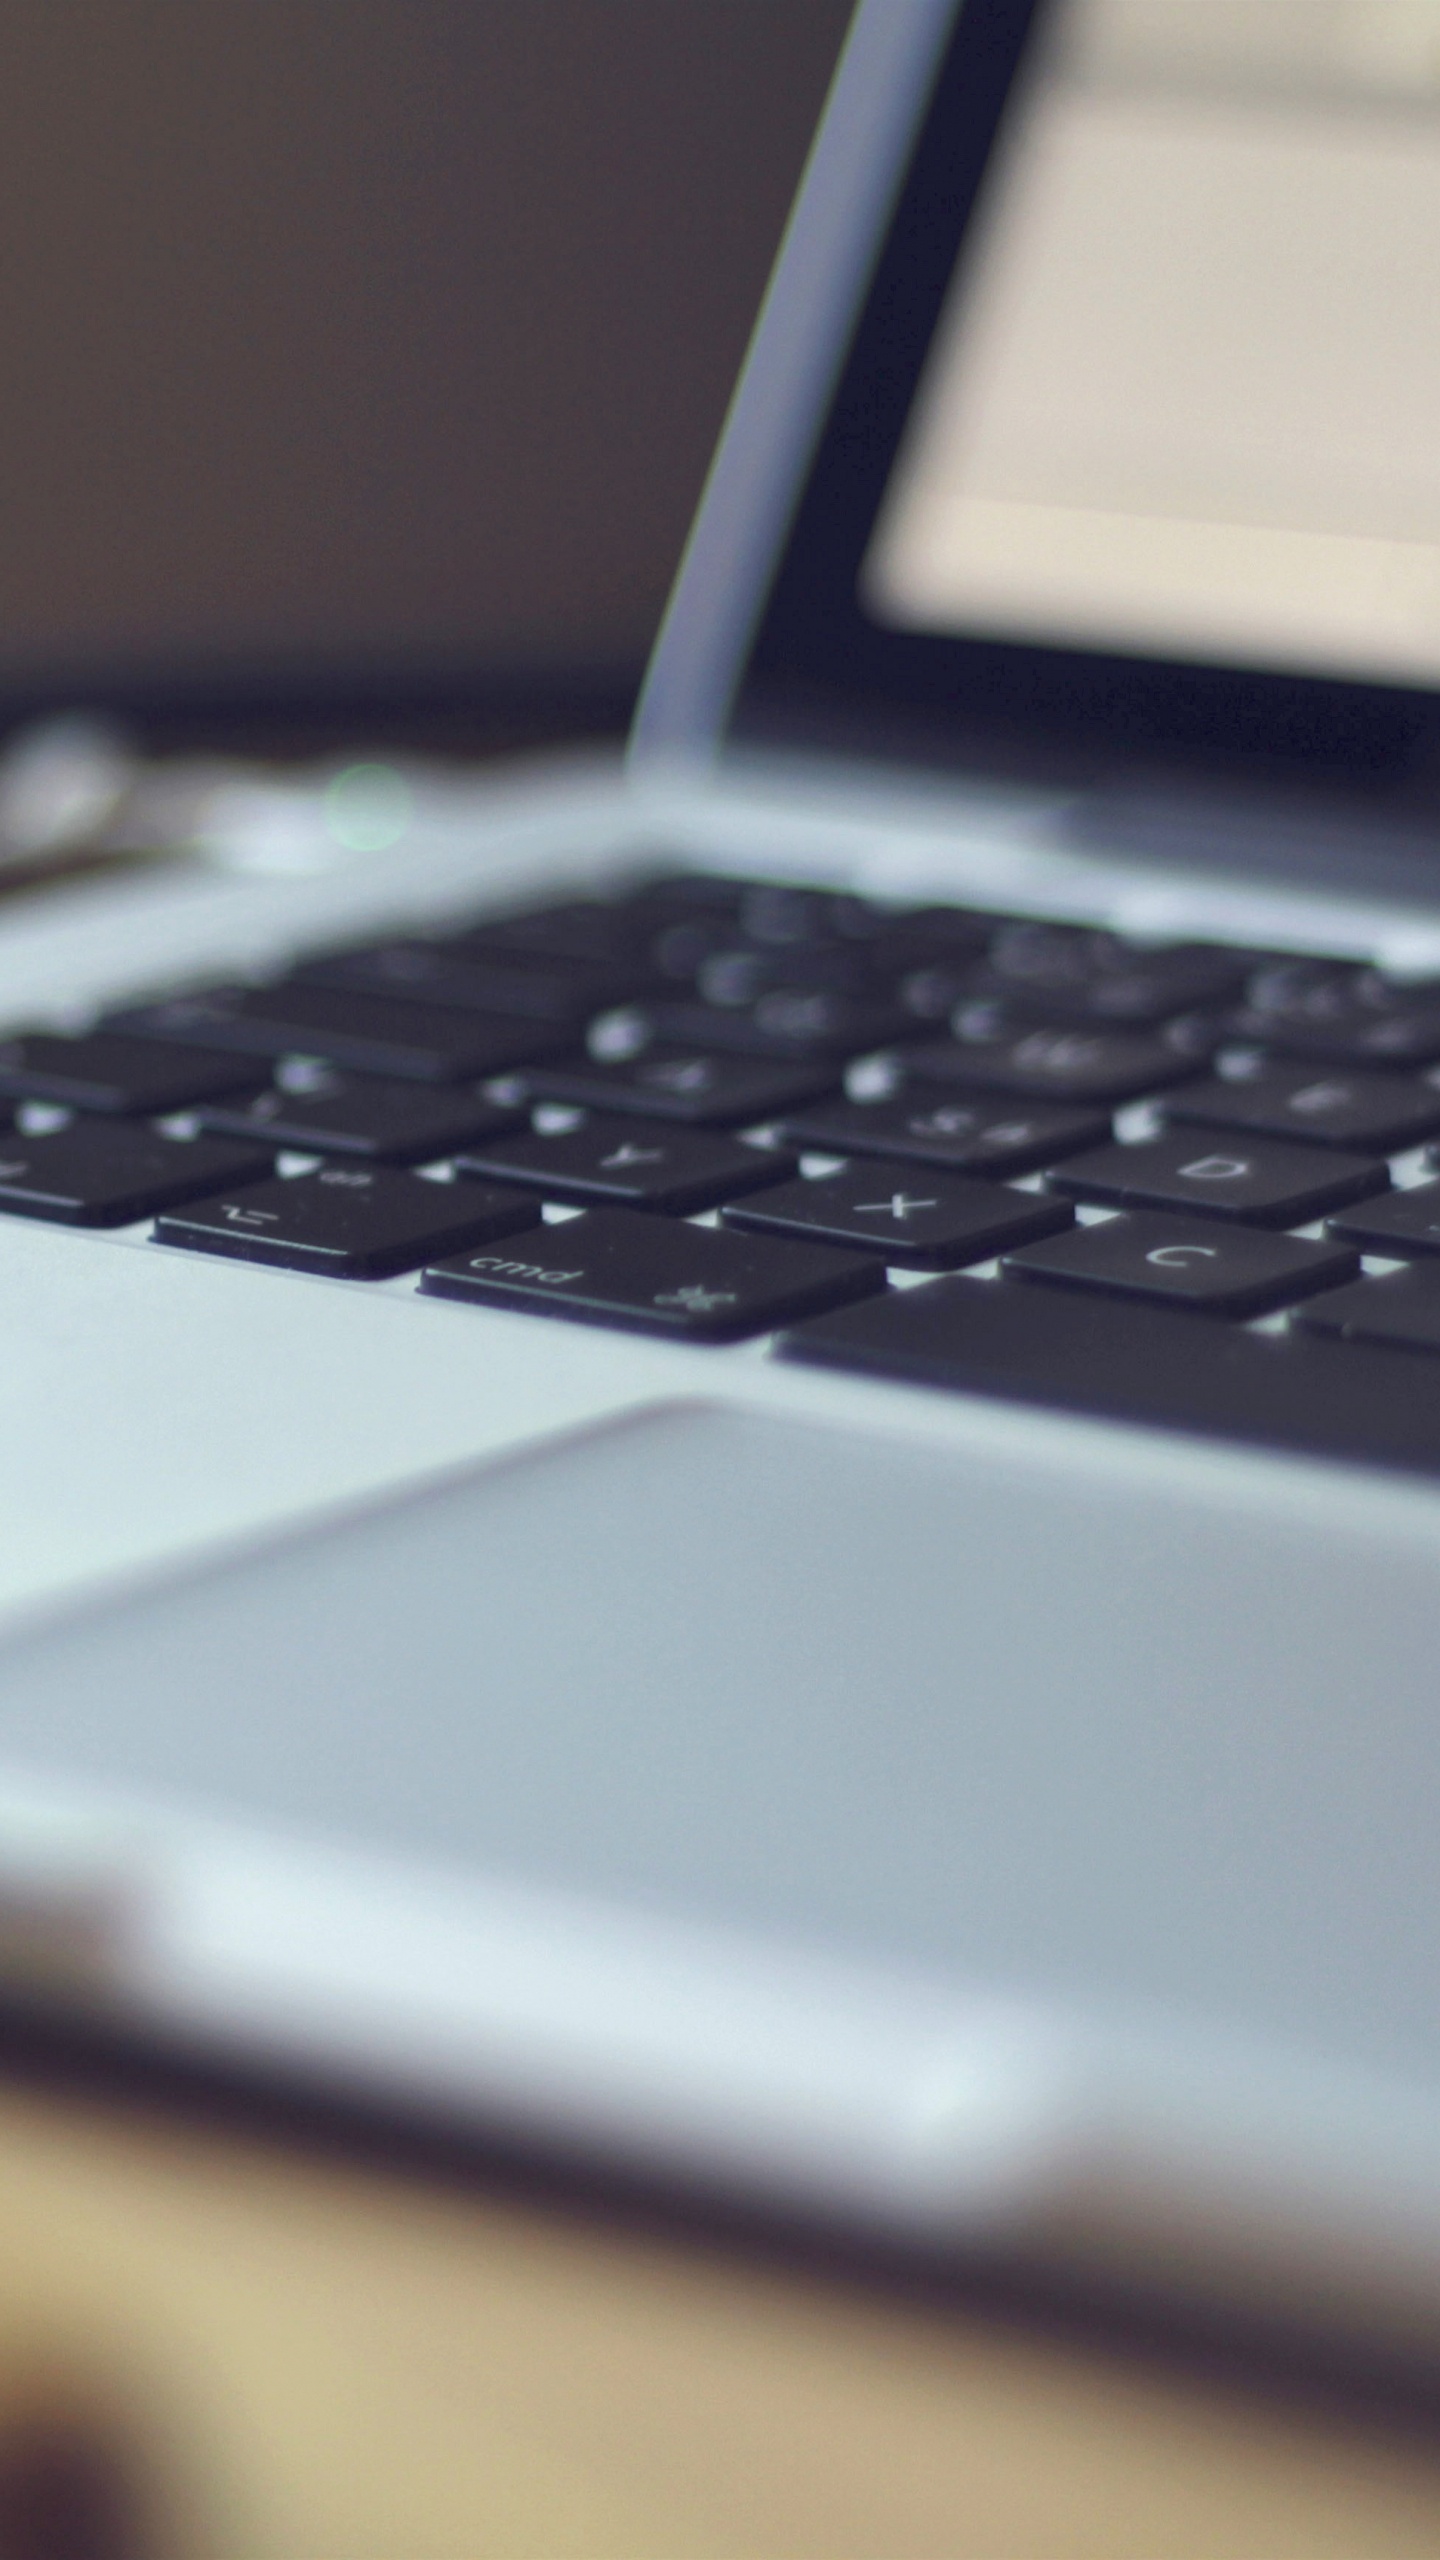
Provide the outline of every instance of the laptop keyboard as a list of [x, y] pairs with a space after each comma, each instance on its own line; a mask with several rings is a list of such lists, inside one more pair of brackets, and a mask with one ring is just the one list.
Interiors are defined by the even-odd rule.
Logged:
[[608, 900], [577, 900], [305, 957], [274, 984], [185, 987], [122, 1008], [79, 1035], [22, 1030], [0, 1046], [0, 1213], [100, 1228], [151, 1220], [157, 1245], [359, 1281], [413, 1273], [424, 1295], [708, 1343], [774, 1336], [781, 1356], [840, 1369], [1433, 1470], [1440, 1459], [1440, 984], [1406, 985], [1363, 965], [1190, 943], [1145, 948], [1092, 928], [936, 906], [897, 913], [842, 894], [688, 874]]

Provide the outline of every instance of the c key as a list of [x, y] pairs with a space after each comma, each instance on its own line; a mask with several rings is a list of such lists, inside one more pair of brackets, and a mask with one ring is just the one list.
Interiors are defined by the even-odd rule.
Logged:
[[1003, 1269], [1007, 1277], [1071, 1289], [1106, 1292], [1220, 1316], [1252, 1317], [1337, 1285], [1359, 1273], [1359, 1258], [1355, 1250], [1240, 1226], [1225, 1228], [1212, 1223], [1140, 1214], [1119, 1216], [1022, 1247], [1004, 1256]]

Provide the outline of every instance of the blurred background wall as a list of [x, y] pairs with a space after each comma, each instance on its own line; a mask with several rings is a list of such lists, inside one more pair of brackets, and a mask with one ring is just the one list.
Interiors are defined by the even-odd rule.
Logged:
[[460, 690], [480, 679], [625, 688], [651, 637], [849, 12], [848, 0], [122, 0], [11, 0], [0, 19], [0, 709], [73, 694], [163, 702]]

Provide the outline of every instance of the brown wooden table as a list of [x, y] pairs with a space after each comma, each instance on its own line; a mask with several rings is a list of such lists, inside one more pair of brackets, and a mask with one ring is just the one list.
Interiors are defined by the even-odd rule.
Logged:
[[1440, 2459], [1415, 2421], [1142, 2352], [1138, 2343], [893, 2284], [482, 2173], [285, 2133], [283, 2125], [88, 2085], [64, 2088], [23, 2073], [0, 2081], [0, 2438], [8, 2423], [11, 2469], [44, 2430], [116, 2449], [159, 2521], [60, 2542], [9, 2538], [0, 2477], [2, 2560], [147, 2560], [150, 2552], [231, 2560], [753, 2560], [1350, 2560], [1431, 2560], [1440, 2549]]

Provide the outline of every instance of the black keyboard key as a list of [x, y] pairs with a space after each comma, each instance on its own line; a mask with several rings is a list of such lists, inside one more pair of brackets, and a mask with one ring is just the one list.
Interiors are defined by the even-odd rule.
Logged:
[[794, 1156], [750, 1145], [723, 1132], [637, 1126], [634, 1119], [596, 1115], [564, 1131], [532, 1130], [468, 1152], [458, 1161], [460, 1171], [533, 1189], [558, 1202], [610, 1204], [686, 1216], [794, 1176], [798, 1169]]
[[1440, 1128], [1440, 1089], [1379, 1074], [1328, 1072], [1271, 1059], [1247, 1060], [1243, 1072], [1212, 1078], [1185, 1088], [1166, 1105], [1167, 1120], [1305, 1140], [1321, 1145], [1389, 1154], [1416, 1144]]
[[904, 922], [898, 922], [892, 932], [870, 948], [869, 957], [876, 974], [883, 973], [905, 1011], [926, 1023], [942, 1021], [966, 993], [998, 919], [948, 910], [948, 929], [936, 930], [932, 921], [937, 911], [927, 911]]
[[[783, 901], [793, 894], [785, 885], [697, 871], [684, 871], [652, 877], [630, 893], [621, 910], [641, 929], [651, 933], [675, 922], [703, 921], [735, 935], [742, 904], [759, 890], [770, 900]], [[804, 897], [817, 893], [801, 892]]]
[[788, 947], [822, 944], [835, 936], [837, 918], [852, 909], [851, 922], [862, 920], [865, 911], [859, 902], [844, 900], [825, 890], [753, 881], [744, 886], [734, 913], [741, 935], [763, 947]]
[[1011, 919], [986, 911], [950, 906], [932, 906], [893, 913], [872, 947], [888, 961], [899, 956], [917, 966], [929, 959], [936, 962], [953, 961], [967, 955], [981, 956], [998, 930]]
[[331, 1165], [310, 1174], [263, 1183], [232, 1198], [227, 1194], [158, 1218], [153, 1233], [157, 1242], [341, 1278], [382, 1278], [418, 1267], [430, 1257], [507, 1236], [539, 1223], [540, 1207], [522, 1196], [464, 1182], [442, 1183], [400, 1170]]
[[556, 1048], [556, 1036], [520, 1022], [327, 987], [287, 984], [260, 988], [222, 988], [133, 1008], [112, 1017], [113, 1028], [168, 1041], [201, 1043], [250, 1055], [275, 1056], [289, 1053], [321, 1057], [358, 1071], [428, 1082], [457, 1082], [520, 1066]]
[[1330, 1334], [1340, 1341], [1372, 1341], [1400, 1352], [1440, 1352], [1440, 1272], [1411, 1270], [1385, 1273], [1384, 1280], [1357, 1280], [1349, 1287], [1329, 1291], [1297, 1311], [1296, 1321], [1314, 1334]]
[[0, 1042], [0, 1093], [63, 1104], [82, 1111], [140, 1117], [161, 1115], [244, 1086], [254, 1076], [231, 1056], [198, 1048], [181, 1053], [165, 1043], [99, 1032], [77, 1037], [31, 1033]]
[[1249, 975], [1244, 990], [1245, 1011], [1274, 1020], [1323, 1023], [1343, 1015], [1350, 1003], [1354, 982], [1364, 973], [1363, 964], [1346, 960], [1295, 954], [1273, 953], [1265, 956]]
[[648, 946], [647, 957], [655, 973], [657, 984], [689, 985], [697, 981], [699, 972], [710, 959], [723, 956], [733, 943], [733, 925], [731, 919], [698, 914], [682, 920], [666, 922], [656, 931]]
[[656, 1044], [625, 1060], [601, 1060], [578, 1055], [528, 1070], [524, 1082], [530, 1095], [709, 1126], [754, 1124], [832, 1091], [837, 1080], [832, 1070]]
[[1009, 993], [1058, 1018], [1148, 1027], [1184, 1011], [1222, 1001], [1240, 991], [1248, 971], [1245, 954], [1193, 943], [1154, 950], [1131, 944], [1108, 932], [1027, 920], [1003, 925], [992, 939], [986, 961], [971, 981], [975, 993]]
[[0, 1145], [0, 1211], [76, 1226], [109, 1227], [125, 1225], [203, 1195], [262, 1180], [273, 1172], [273, 1151], [207, 1140], [180, 1142], [147, 1127], [79, 1119], [68, 1128], [41, 1137], [12, 1133]]
[[196, 1116], [205, 1129], [266, 1138], [274, 1145], [323, 1154], [351, 1155], [396, 1163], [421, 1163], [450, 1156], [463, 1146], [525, 1126], [525, 1115], [463, 1089], [439, 1088], [350, 1074], [316, 1061], [296, 1060], [281, 1067], [275, 1086], [203, 1108]]
[[557, 959], [507, 949], [497, 953], [412, 939], [392, 941], [308, 960], [291, 973], [291, 984], [351, 988], [407, 1000], [575, 1026], [647, 988], [650, 974], [645, 969]]
[[1013, 1278], [1075, 1290], [1096, 1290], [1173, 1305], [1199, 1313], [1240, 1318], [1254, 1317], [1355, 1276], [1359, 1255], [1342, 1247], [1259, 1230], [1139, 1213], [1088, 1224], [1007, 1255], [1003, 1269]]
[[703, 1342], [729, 1341], [768, 1331], [797, 1317], [856, 1299], [884, 1287], [884, 1266], [872, 1257], [736, 1234], [618, 1210], [593, 1210], [545, 1228], [512, 1251], [470, 1253], [424, 1273], [420, 1288], [431, 1294]]
[[964, 998], [972, 972], [970, 964], [942, 962], [913, 967], [900, 978], [896, 991], [898, 1001], [906, 1014], [922, 1025], [930, 1027], [946, 1022], [955, 1006]]
[[790, 1182], [723, 1212], [725, 1226], [873, 1250], [893, 1265], [939, 1270], [988, 1259], [1009, 1248], [1059, 1231], [1073, 1222], [1069, 1205], [993, 1184], [957, 1180], [878, 1159], [830, 1176]]
[[966, 911], [948, 908], [907, 909], [879, 905], [853, 894], [808, 886], [687, 873], [650, 881], [626, 902], [627, 911], [656, 931], [677, 922], [699, 922], [757, 950], [794, 952], [846, 945], [879, 948], [902, 938], [908, 950], [934, 936], [965, 934], [967, 947], [981, 948], [995, 919], [970, 917]]
[[650, 912], [705, 919], [723, 925], [731, 936], [763, 948], [792, 949], [821, 944], [833, 938], [836, 896], [827, 890], [770, 881], [705, 879], [652, 884], [637, 903]]
[[1297, 1030], [1266, 1034], [1269, 1044], [1276, 1049], [1341, 1065], [1426, 1066], [1440, 1061], [1440, 1006], [1396, 1010], [1380, 1018], [1357, 1019], [1351, 1028], [1329, 1034], [1311, 1036]]
[[1231, 1029], [1285, 1053], [1343, 1064], [1424, 1065], [1440, 1060], [1440, 995], [1434, 986], [1409, 986], [1387, 980], [1376, 970], [1349, 965], [1301, 960], [1270, 965], [1252, 975], [1241, 1010], [1233, 1016]]
[[574, 899], [483, 921], [447, 938], [455, 949], [497, 954], [516, 952], [559, 961], [621, 967], [629, 971], [643, 960], [647, 938], [644, 919], [631, 912], [630, 905]]
[[1343, 1204], [1388, 1189], [1390, 1177], [1385, 1163], [1291, 1146], [1257, 1137], [1214, 1137], [1181, 1128], [1140, 1144], [1113, 1144], [1065, 1163], [1047, 1176], [1050, 1187], [1072, 1198], [1117, 1207], [1176, 1210], [1280, 1228], [1302, 1225]]
[[917, 1026], [901, 1005], [886, 1000], [821, 988], [775, 987], [742, 1008], [708, 1003], [698, 996], [651, 999], [638, 1008], [639, 1017], [656, 1038], [692, 1043], [703, 1049], [729, 1049], [763, 1057], [844, 1059], [915, 1034]]
[[988, 1098], [973, 1101], [924, 1099], [912, 1091], [897, 1098], [867, 1103], [838, 1100], [786, 1116], [781, 1133], [791, 1144], [838, 1155], [876, 1154], [953, 1171], [1005, 1176], [1039, 1169], [1109, 1139], [1110, 1125], [1108, 1114], [1056, 1105], [1006, 1106]]
[[1363, 1251], [1400, 1260], [1440, 1253], [1440, 1182], [1431, 1182], [1389, 1192], [1382, 1197], [1348, 1209], [1327, 1221], [1330, 1231]]
[[1440, 1353], [1440, 1273], [1418, 1267], [1363, 1280], [1319, 1297], [1297, 1312], [1295, 1320], [1310, 1330], [1345, 1341]]
[[951, 1020], [956, 1038], [906, 1050], [905, 1066], [916, 1078], [1079, 1104], [1114, 1103], [1145, 1096], [1198, 1073], [1197, 1060], [1160, 1037], [1051, 1025], [1017, 1027], [1007, 1007], [961, 1006]]
[[1012, 990], [1036, 990], [1042, 1005], [1052, 993], [1085, 988], [1098, 973], [1121, 964], [1125, 947], [1110, 933], [1090, 927], [1032, 917], [1014, 917], [998, 920], [987, 944], [986, 969]]
[[[651, 905], [650, 954], [660, 974], [671, 979], [703, 976], [713, 965], [725, 985], [734, 962], [782, 963], [789, 982], [895, 989], [902, 978], [929, 965], [951, 967], [979, 956], [999, 919], [956, 909], [884, 910], [851, 896], [752, 885], [726, 905], [716, 902]], [[782, 983], [778, 973], [763, 982]]]
[[877, 991], [875, 969], [867, 946], [828, 942], [813, 948], [767, 950], [727, 945], [703, 957], [694, 973], [695, 989], [705, 1003], [735, 1009], [749, 1008], [762, 996], [777, 991], [872, 995]]
[[806, 1322], [780, 1345], [784, 1356], [848, 1371], [1256, 1444], [1440, 1474], [1440, 1367], [1397, 1358], [1393, 1350], [1319, 1339], [1291, 1327], [1276, 1335], [1190, 1322], [1174, 1312], [1097, 1296], [1075, 1297], [961, 1277], [938, 1280]]

